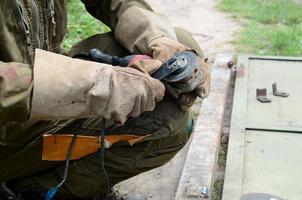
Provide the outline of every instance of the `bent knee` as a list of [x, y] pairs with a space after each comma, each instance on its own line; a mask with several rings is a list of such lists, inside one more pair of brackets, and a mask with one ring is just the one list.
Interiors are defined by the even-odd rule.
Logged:
[[178, 135], [181, 139], [183, 135], [184, 136], [188, 137], [188, 136], [191, 132], [192, 122], [192, 118], [190, 113], [191, 112], [182, 110], [176, 99], [170, 97], [166, 97], [162, 102], [158, 104], [154, 112], [154, 115], [160, 116], [163, 123], [162, 126], [163, 129], [168, 128], [168, 132], [167, 136], [173, 136]]

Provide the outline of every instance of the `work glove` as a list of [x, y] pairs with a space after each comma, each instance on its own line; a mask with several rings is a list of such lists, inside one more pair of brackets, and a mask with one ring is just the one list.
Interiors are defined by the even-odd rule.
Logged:
[[35, 54], [34, 73], [34, 83], [31, 107], [31, 119], [36, 120], [67, 119], [72, 118], [95, 117], [101, 116], [107, 119], [112, 120], [118, 125], [122, 125], [129, 117], [136, 117], [145, 111], [150, 111], [154, 110], [156, 103], [162, 99], [165, 93], [165, 88], [163, 84], [146, 73], [127, 67], [124, 68], [107, 64], [75, 59], [61, 55], [37, 49]]
[[[175, 53], [183, 51], [192, 51], [196, 53], [194, 50], [187, 47], [183, 45], [178, 42], [167, 37], [160, 37], [150, 42], [148, 46], [149, 52], [148, 52], [152, 59], [146, 57], [141, 59], [134, 57], [132, 61], [130, 62], [129, 67], [135, 68], [150, 74], [151, 75], [158, 70], [160, 66], [175, 54]], [[198, 56], [198, 60], [199, 64], [198, 69], [191, 76], [186, 78], [186, 79], [176, 83], [175, 86], [183, 84], [189, 84], [197, 79], [198, 79], [199, 83], [193, 90], [187, 93], [178, 94], [178, 95], [173, 94], [173, 96], [177, 98], [183, 110], [185, 110], [192, 106], [198, 95], [201, 99], [207, 97], [210, 91], [211, 84], [210, 71], [210, 67], [208, 63], [206, 63], [204, 59]]]

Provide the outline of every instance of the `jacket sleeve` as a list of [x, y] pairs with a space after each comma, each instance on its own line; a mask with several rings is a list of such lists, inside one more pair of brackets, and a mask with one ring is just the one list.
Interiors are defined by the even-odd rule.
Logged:
[[30, 120], [41, 120], [64, 119], [102, 116], [106, 119], [114, 121], [118, 124], [122, 124], [126, 121], [128, 117], [135, 117], [145, 111], [152, 111], [156, 103], [163, 98], [165, 89], [163, 84], [159, 81], [150, 77], [149, 75], [128, 67], [122, 68], [101, 63], [82, 60], [72, 58], [39, 49], [36, 49], [35, 53], [33, 91], [31, 103], [31, 107]]
[[28, 118], [30, 111], [30, 99], [32, 88], [32, 69], [29, 65], [20, 63], [13, 62], [7, 63], [0, 61], [0, 121], [24, 121]]
[[118, 124], [122, 124], [126, 121], [128, 117], [135, 117], [145, 111], [152, 111], [158, 101], [163, 98], [165, 89], [163, 84], [159, 81], [150, 77], [149, 75], [128, 67], [124, 68], [112, 66], [106, 64], [75, 59], [47, 51], [36, 49], [35, 53], [34, 68], [26, 64], [12, 62], [8, 63], [0, 62], [0, 122], [12, 121], [43, 120], [63, 119], [93, 117], [101, 116], [114, 121]]
[[176, 40], [176, 35], [173, 28], [166, 17], [160, 14], [154, 12], [148, 4], [143, 0], [82, 0], [86, 7], [87, 11], [91, 14], [96, 18], [102, 21], [110, 27], [114, 33], [116, 39], [126, 48], [133, 53], [139, 53], [152, 55], [151, 51], [148, 47], [149, 43], [153, 40], [165, 36]]

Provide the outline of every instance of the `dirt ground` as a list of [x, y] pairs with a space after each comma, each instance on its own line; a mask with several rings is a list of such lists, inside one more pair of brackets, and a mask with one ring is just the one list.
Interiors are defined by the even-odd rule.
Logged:
[[[217, 2], [216, 0], [189, 0], [185, 1], [179, 0], [168, 0], [164, 1], [158, 0], [147, 0], [155, 10], [168, 16], [174, 26], [180, 26], [191, 32], [202, 48], [206, 57], [213, 61], [217, 58], [215, 62], [216, 65], [225, 65], [236, 52], [232, 43], [235, 39], [235, 33], [240, 30], [240, 26], [230, 18], [230, 16], [224, 13], [219, 12], [216, 8]], [[139, 175], [123, 182], [117, 185], [116, 187], [121, 194], [126, 194], [137, 197], [139, 199], [158, 199], [167, 200], [174, 199], [175, 193], [177, 188], [183, 165], [190, 142], [189, 142], [172, 160], [165, 165], [161, 167]], [[230, 111], [227, 111], [228, 115], [226, 115], [225, 126], [223, 135], [228, 136], [228, 124], [230, 116]], [[193, 106], [192, 111], [197, 115], [200, 109], [200, 101], [196, 101], [198, 102]], [[224, 166], [219, 168], [218, 177], [220, 180], [223, 176]], [[229, 101], [229, 106], [231, 106], [231, 97]], [[223, 142], [228, 138], [222, 138]]]
[[156, 11], [164, 14], [168, 16], [174, 26], [178, 26], [182, 27], [191, 32], [191, 33], [197, 40], [201, 46], [206, 56], [212, 57], [218, 53], [225, 52], [233, 52], [234, 48], [231, 42], [234, 41], [235, 37], [234, 33], [238, 31], [240, 27], [237, 23], [230, 19], [230, 16], [227, 14], [219, 12], [216, 8], [217, 0], [189, 0], [185, 1], [179, 0], [168, 0], [164, 1], [156, 0], [147, 0], [150, 4]]

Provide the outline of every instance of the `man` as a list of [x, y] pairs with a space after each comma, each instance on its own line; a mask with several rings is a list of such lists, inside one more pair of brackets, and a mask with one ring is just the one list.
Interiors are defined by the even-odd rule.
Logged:
[[[171, 159], [187, 141], [192, 121], [187, 110], [198, 96], [204, 97], [208, 95], [210, 86], [209, 68], [200, 57], [200, 71], [204, 76], [195, 89], [188, 93], [170, 97], [163, 84], [150, 76], [168, 59], [177, 52], [193, 49], [201, 55], [201, 50], [192, 37], [181, 29], [174, 29], [163, 16], [157, 14], [142, 0], [82, 0], [89, 13], [109, 26], [113, 32], [94, 36], [77, 43], [70, 52], [70, 56], [80, 52], [86, 52], [93, 48], [98, 48], [111, 55], [124, 56], [131, 54], [142, 54], [152, 56], [152, 60], [135, 57], [127, 68], [76, 59], [58, 54], [66, 29], [66, 15], [67, 0], [8, 0], [0, 3], [0, 119], [0, 177], [2, 198], [12, 199], [16, 196], [23, 199], [43, 199], [47, 191], [61, 182], [64, 172], [64, 162], [43, 161], [41, 157], [42, 147], [42, 135], [46, 133], [71, 134], [77, 132], [81, 135], [98, 135], [101, 127], [106, 126], [106, 135], [114, 134], [118, 135], [127, 134], [142, 136], [148, 135], [144, 140], [131, 146], [126, 143], [119, 143], [106, 149], [104, 163], [110, 182], [110, 187], [119, 182], [143, 172], [162, 165]], [[57, 194], [57, 199], [80, 199], [100, 196], [108, 186], [101, 165], [99, 153], [95, 153], [70, 163], [67, 180]], [[107, 119], [104, 125], [102, 118]]]

